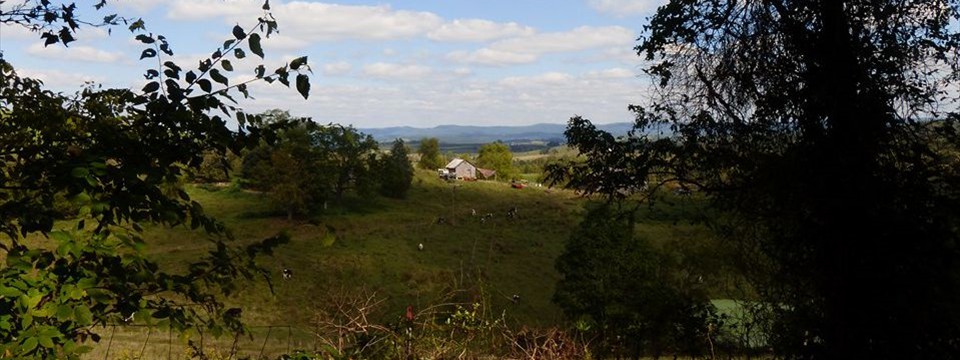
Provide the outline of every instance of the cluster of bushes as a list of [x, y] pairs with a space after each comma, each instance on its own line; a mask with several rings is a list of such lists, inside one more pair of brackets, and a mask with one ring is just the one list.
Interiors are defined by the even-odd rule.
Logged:
[[[366, 196], [376, 194], [394, 198], [405, 198], [413, 176], [413, 169], [408, 157], [408, 150], [401, 140], [396, 141], [389, 153], [383, 153], [374, 139], [350, 126], [335, 124], [321, 125], [307, 119], [292, 118], [287, 112], [275, 110], [262, 115], [280, 128], [275, 139], [262, 141], [260, 145], [243, 153], [239, 161], [239, 182], [242, 187], [267, 193], [287, 213], [288, 219], [325, 206], [331, 201], [340, 202], [348, 193]], [[195, 177], [215, 181], [224, 179], [215, 177], [220, 173], [202, 166]], [[224, 167], [232, 161], [228, 158], [210, 159], [211, 165], [221, 163]]]

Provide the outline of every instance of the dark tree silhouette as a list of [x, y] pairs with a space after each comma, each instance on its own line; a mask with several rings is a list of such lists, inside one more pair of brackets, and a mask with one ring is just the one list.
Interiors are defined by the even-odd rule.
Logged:
[[380, 191], [382, 195], [394, 198], [404, 198], [410, 188], [412, 182], [414, 171], [413, 167], [409, 159], [409, 152], [405, 144], [401, 139], [396, 139], [393, 144], [390, 153], [379, 162], [380, 165], [378, 169], [372, 169], [380, 172]]
[[602, 356], [628, 356], [639, 359], [646, 352], [658, 357], [665, 353], [698, 357], [705, 352], [707, 323], [712, 313], [712, 306], [703, 291], [683, 288], [667, 274], [675, 272], [662, 253], [643, 238], [636, 236], [634, 213], [622, 211], [615, 206], [605, 205], [589, 209], [579, 227], [566, 242], [564, 251], [557, 260], [556, 267], [562, 278], [558, 283], [553, 299], [569, 318], [594, 322], [599, 335], [597, 347]]
[[599, 131], [583, 118], [571, 118], [567, 139], [586, 156], [586, 161], [551, 167], [553, 179], [569, 179], [572, 187], [616, 197], [637, 196], [647, 199], [668, 183], [703, 192], [718, 211], [711, 224], [743, 257], [737, 261], [772, 314], [771, 345], [780, 355], [802, 358], [948, 358], [960, 353], [960, 226], [960, 181], [955, 160], [944, 149], [957, 149], [956, 108], [960, 41], [958, 1], [819, 0], [673, 1], [661, 7], [649, 22], [636, 50], [651, 63], [647, 71], [654, 80], [655, 101], [647, 106], [631, 106], [638, 119], [631, 135], [620, 140]]

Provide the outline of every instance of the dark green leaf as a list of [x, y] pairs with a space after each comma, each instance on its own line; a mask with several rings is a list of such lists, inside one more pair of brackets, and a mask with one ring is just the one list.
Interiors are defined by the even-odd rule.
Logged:
[[142, 34], [135, 36], [135, 39], [145, 44], [151, 44], [155, 42], [154, 38], [150, 36]]
[[174, 55], [172, 50], [170, 48], [168, 43], [164, 42], [159, 46], [159, 47], [161, 51], [170, 56], [172, 56]]
[[223, 75], [216, 69], [211, 69], [209, 73], [212, 80], [213, 80], [224, 85], [228, 86], [228, 79]]
[[164, 64], [164, 66], [168, 67], [168, 68], [178, 72], [181, 71], [181, 68], [175, 63], [171, 61], [165, 61]]
[[154, 81], [145, 85], [142, 90], [145, 93], [150, 93], [155, 92], [159, 90], [160, 85], [158, 82]]
[[290, 62], [290, 68], [294, 70], [298, 70], [301, 66], [306, 64], [307, 62], [307, 56], [303, 56], [295, 59]]
[[44, 42], [44, 46], [46, 46], [59, 42], [59, 38], [54, 34], [53, 34], [49, 32], [42, 34], [41, 37], [45, 40]]
[[235, 48], [234, 51], [234, 56], [238, 59], [243, 59], [245, 56], [245, 52], [240, 48]]
[[[233, 34], [237, 40], [241, 40], [245, 38], [246, 37], [245, 32], [241, 26], [237, 25], [232, 30]], [[227, 49], [227, 46], [223, 47]]]
[[168, 93], [173, 94], [180, 91], [180, 87], [178, 82], [171, 77], [171, 79], [167, 79], [164, 83], [166, 84]]
[[144, 49], [140, 57], [141, 60], [145, 58], [151, 58], [156, 56], [157, 54], [156, 50], [151, 48], [147, 48], [149, 49]]
[[142, 19], [138, 19], [130, 24], [127, 28], [132, 32], [145, 29], [144, 22]]
[[[89, 174], [89, 169], [82, 167], [76, 167], [78, 168], [74, 168], [71, 172], [71, 176], [75, 177], [76, 178], [83, 178], [88, 176]], [[152, 82], [155, 83], [157, 82]]]
[[197, 75], [192, 71], [188, 71], [185, 76], [185, 80], [189, 83], [193, 83], [197, 78]]
[[207, 92], [207, 93], [211, 92], [212, 89], [212, 85], [210, 81], [206, 79], [201, 79], [197, 81], [197, 83], [203, 91]]
[[225, 59], [221, 61], [221, 65], [225, 71], [233, 71], [234, 69], [230, 61]]
[[71, 42], [75, 41], [75, 40], [72, 34], [72, 31], [66, 27], [63, 27], [59, 33], [59, 37], [62, 43], [66, 46]]
[[80, 304], [79, 306], [74, 309], [74, 317], [77, 323], [82, 326], [90, 325], [93, 321], [93, 315], [89, 308]]
[[306, 99], [308, 98], [310, 89], [310, 85], [308, 76], [304, 74], [299, 74], [296, 79], [296, 88], [299, 93]]
[[258, 65], [255, 70], [256, 76], [257, 78], [261, 78], [263, 77], [265, 73], [265, 69], [264, 65], [260, 64], [262, 65]]
[[65, 304], [60, 304], [57, 308], [56, 314], [56, 318], [61, 321], [68, 320], [73, 317], [73, 309], [69, 306]]
[[7, 297], [16, 297], [21, 295], [22, 293], [21, 291], [15, 288], [9, 287], [0, 286], [0, 296]]
[[37, 347], [38, 343], [38, 339], [35, 337], [29, 337], [25, 339], [24, 340], [21, 346], [22, 351], [26, 353], [31, 351], [35, 349]]
[[264, 54], [260, 43], [261, 39], [259, 35], [255, 33], [250, 35], [248, 40], [249, 44], [250, 51], [262, 58], [264, 58]]
[[40, 345], [44, 347], [49, 349], [54, 348], [54, 344], [51, 338], [47, 336], [42, 336], [37, 338]]

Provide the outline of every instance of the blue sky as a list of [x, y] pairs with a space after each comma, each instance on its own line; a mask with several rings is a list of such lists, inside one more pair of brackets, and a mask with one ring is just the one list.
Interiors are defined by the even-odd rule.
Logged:
[[[626, 105], [644, 102], [649, 80], [641, 74], [642, 63], [632, 50], [644, 22], [663, 0], [462, 0], [380, 1], [341, 0], [337, 2], [272, 0], [271, 5], [280, 27], [280, 35], [264, 41], [267, 68], [273, 68], [299, 55], [307, 55], [313, 71], [311, 99], [303, 100], [295, 91], [278, 85], [258, 84], [250, 88], [256, 100], [241, 103], [250, 113], [278, 107], [320, 122], [337, 122], [361, 127], [408, 126], [424, 127], [445, 124], [495, 125], [523, 125], [537, 123], [564, 123], [570, 116], [581, 115], [600, 123], [632, 121]], [[0, 49], [21, 75], [41, 78], [53, 89], [72, 93], [88, 80], [109, 86], [139, 88], [144, 82], [141, 74], [156, 61], [137, 61], [141, 48], [125, 29], [84, 28], [70, 48], [43, 47], [37, 35], [15, 27], [0, 25]], [[234, 24], [251, 25], [261, 13], [262, 0], [111, 0], [111, 12], [146, 20], [148, 31], [169, 37], [179, 64], [191, 65], [208, 55], [228, 37]], [[256, 61], [236, 62], [232, 80], [249, 79]]]

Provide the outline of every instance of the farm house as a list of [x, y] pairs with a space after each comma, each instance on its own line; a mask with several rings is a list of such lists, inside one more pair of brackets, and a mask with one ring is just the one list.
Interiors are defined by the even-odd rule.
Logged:
[[477, 178], [477, 167], [470, 163], [470, 162], [460, 158], [455, 158], [446, 165], [444, 169], [441, 169], [441, 176], [452, 178], [469, 180], [473, 180]]

